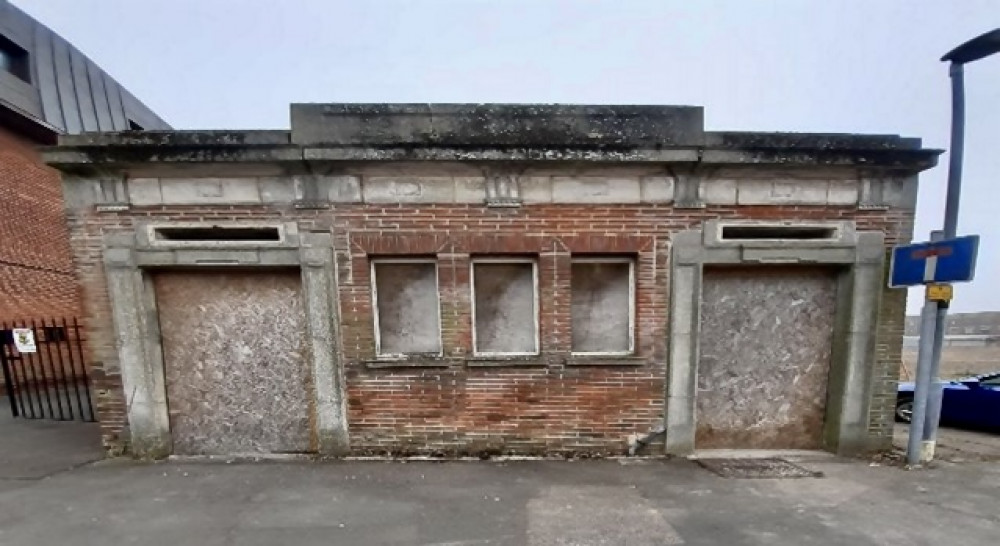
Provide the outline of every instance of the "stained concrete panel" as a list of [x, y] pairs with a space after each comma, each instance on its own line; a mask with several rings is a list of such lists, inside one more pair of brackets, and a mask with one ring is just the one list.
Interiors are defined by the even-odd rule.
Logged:
[[259, 203], [261, 199], [257, 179], [252, 177], [240, 177], [238, 178], [166, 178], [160, 179], [160, 190], [163, 204], [222, 204]]
[[175, 454], [237, 454], [307, 452], [311, 450], [310, 374], [305, 342], [305, 324], [299, 273], [295, 270], [276, 272], [163, 272], [153, 275], [159, 313], [173, 449]]
[[674, 198], [674, 182], [672, 178], [664, 176], [645, 176], [640, 179], [640, 201], [646, 203], [665, 203], [672, 202]]
[[553, 203], [552, 176], [523, 176], [519, 178], [519, 191], [524, 203]]
[[830, 182], [828, 193], [827, 203], [831, 205], [857, 205], [860, 192], [860, 185], [857, 181], [851, 180], [835, 180]]
[[537, 353], [536, 318], [533, 263], [475, 263], [474, 268], [475, 335], [476, 353]]
[[735, 205], [737, 201], [737, 195], [739, 182], [736, 180], [703, 180], [698, 187], [698, 199], [709, 205]]
[[829, 188], [829, 182], [824, 180], [811, 181], [807, 180], [745, 180], [738, 183], [738, 204], [745, 205], [800, 204], [812, 204], [821, 205], [827, 203]]
[[436, 266], [432, 263], [376, 263], [375, 268], [375, 278], [380, 355], [396, 355], [426, 353], [439, 354], [441, 349], [441, 343]]
[[630, 264], [626, 262], [577, 262], [572, 265], [571, 280], [572, 316], [572, 351], [577, 352], [626, 352], [630, 350]]
[[573, 177], [556, 176], [552, 178], [552, 193], [554, 202], [567, 203], [638, 203], [641, 199], [640, 183], [638, 178]]
[[431, 203], [438, 202], [442, 203], [453, 202], [455, 189], [454, 180], [450, 177], [389, 177], [373, 176], [364, 178], [362, 191], [364, 201], [368, 203], [387, 203], [408, 202]]
[[128, 200], [130, 204], [140, 206], [162, 204], [162, 199], [159, 179], [153, 178], [134, 178], [129, 180], [127, 185], [128, 195]]
[[769, 267], [754, 268], [707, 269], [704, 276], [699, 340], [700, 350], [697, 385], [695, 446], [699, 448], [817, 449], [821, 447], [826, 405], [835, 305], [836, 278], [833, 272], [820, 268]]

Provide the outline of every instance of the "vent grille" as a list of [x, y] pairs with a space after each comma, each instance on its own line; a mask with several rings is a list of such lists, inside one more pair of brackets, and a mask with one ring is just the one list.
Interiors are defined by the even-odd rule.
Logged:
[[281, 230], [277, 227], [239, 227], [208, 226], [204, 227], [159, 227], [153, 228], [154, 237], [156, 241], [183, 242], [210, 242], [273, 243], [282, 241]]
[[751, 240], [828, 240], [835, 239], [838, 235], [836, 227], [826, 226], [800, 226], [760, 225], [724, 225], [721, 229], [721, 240], [726, 241]]

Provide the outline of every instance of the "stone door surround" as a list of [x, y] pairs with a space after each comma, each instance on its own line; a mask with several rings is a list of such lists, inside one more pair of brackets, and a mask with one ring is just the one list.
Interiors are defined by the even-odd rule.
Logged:
[[[336, 283], [330, 233], [300, 233], [295, 222], [278, 223], [242, 222], [238, 224], [171, 222], [157, 225], [139, 222], [133, 232], [106, 234], [103, 238], [103, 260], [106, 274], [131, 437], [132, 452], [138, 456], [152, 458], [165, 457], [172, 452], [157, 304], [149, 271], [154, 269], [175, 268], [297, 268], [301, 271], [309, 363], [313, 381], [316, 444], [320, 455], [341, 455], [348, 451], [346, 404], [343, 395], [343, 372], [338, 357]], [[222, 235], [218, 240], [199, 239], [175, 240], [158, 236], [158, 227], [214, 230]], [[229, 240], [225, 239], [226, 228], [258, 229], [270, 236], [268, 241], [245, 240], [246, 232]]]
[[[868, 395], [874, 363], [875, 323], [883, 273], [884, 237], [881, 232], [856, 231], [853, 222], [761, 222], [709, 220], [699, 229], [679, 232], [672, 240], [669, 348], [666, 391], [665, 450], [668, 454], [687, 455], [695, 451], [697, 378], [698, 374], [700, 314], [703, 269], [707, 265], [780, 265], [802, 264], [831, 267], [838, 271], [836, 305], [826, 416], [822, 440], [826, 449], [843, 454], [860, 452], [866, 448], [869, 404]], [[754, 229], [768, 238], [753, 238]]]

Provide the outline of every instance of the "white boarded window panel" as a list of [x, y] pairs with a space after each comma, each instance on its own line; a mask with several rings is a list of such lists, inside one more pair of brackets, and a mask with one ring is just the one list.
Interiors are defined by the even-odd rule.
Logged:
[[505, 263], [477, 262], [473, 264], [475, 349], [476, 354], [537, 354], [537, 331], [534, 262]]
[[632, 351], [632, 308], [631, 271], [632, 265], [630, 261], [597, 261], [584, 260], [573, 262], [571, 273], [572, 319], [572, 350], [576, 353], [626, 353]]
[[441, 342], [436, 264], [430, 263], [408, 263], [376, 262], [374, 266], [375, 282], [375, 294], [377, 306], [378, 352], [380, 356], [416, 354], [441, 354]]

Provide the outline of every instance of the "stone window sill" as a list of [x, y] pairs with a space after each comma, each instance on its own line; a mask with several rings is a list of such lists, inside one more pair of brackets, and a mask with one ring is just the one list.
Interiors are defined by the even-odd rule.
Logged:
[[526, 356], [512, 356], [508, 357], [500, 356], [479, 356], [466, 359], [466, 366], [471, 367], [522, 367], [543, 366], [547, 365], [540, 355], [530, 355]]
[[646, 358], [629, 355], [574, 355], [567, 358], [565, 364], [567, 366], [624, 366], [629, 367], [642, 366], [647, 364]]

